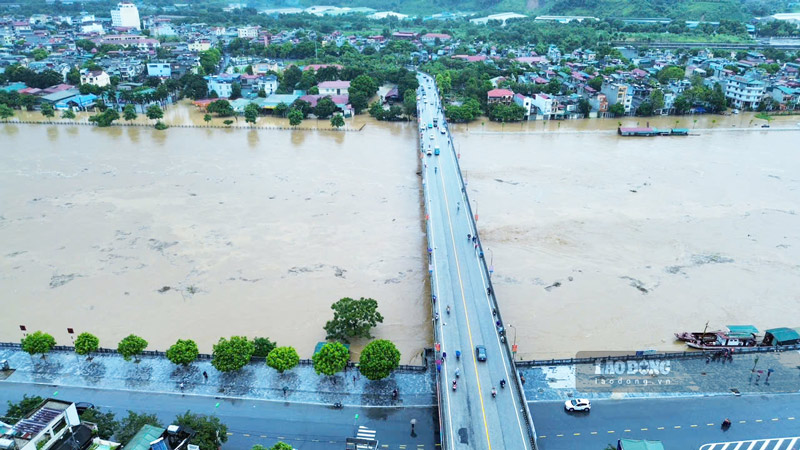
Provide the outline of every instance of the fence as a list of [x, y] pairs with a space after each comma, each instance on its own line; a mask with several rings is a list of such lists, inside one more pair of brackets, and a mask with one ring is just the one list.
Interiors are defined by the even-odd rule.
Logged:
[[[516, 362], [518, 366], [527, 367], [582, 364], [592, 364], [599, 360], [603, 361], [607, 359], [622, 360], [626, 361], [631, 360], [636, 360], [683, 359], [704, 358], [722, 349], [713, 349], [715, 350], [697, 351], [671, 352], [647, 354], [611, 355], [582, 358], [572, 358], [541, 360], [520, 361]], [[741, 347], [735, 349], [735, 354], [764, 353], [800, 350], [800, 344], [796, 345], [776, 346]]]
[[[357, 128], [334, 128], [302, 127], [298, 126], [294, 127], [256, 125], [248, 126], [210, 125], [183, 124], [173, 125], [168, 125], [168, 128], [188, 128], [211, 129], [263, 130], [286, 130], [290, 131], [294, 130], [311, 131], [336, 132], [361, 132], [366, 125], [366, 123]], [[96, 123], [81, 121], [68, 121], [64, 120], [56, 121], [29, 121], [21, 120], [7, 121], [7, 120], [0, 123], [13, 124], [55, 125], [73, 125], [96, 126]], [[134, 123], [117, 122], [111, 124], [111, 126], [122, 127], [147, 127], [152, 128], [154, 124]]]

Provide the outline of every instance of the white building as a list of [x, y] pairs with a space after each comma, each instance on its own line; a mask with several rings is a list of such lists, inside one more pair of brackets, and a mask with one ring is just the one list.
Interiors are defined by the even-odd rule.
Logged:
[[112, 23], [114, 27], [120, 27], [133, 28], [140, 30], [141, 26], [138, 9], [133, 3], [127, 2], [120, 2], [115, 9], [111, 10]]
[[725, 96], [730, 102], [733, 107], [740, 109], [754, 109], [758, 108], [760, 102], [766, 91], [766, 86], [764, 82], [758, 80], [750, 79], [739, 76], [736, 76], [729, 79], [726, 84], [725, 91]]
[[319, 95], [348, 95], [348, 91], [350, 86], [350, 81], [343, 81], [338, 80], [334, 81], [325, 81], [318, 84]]
[[258, 90], [263, 90], [267, 95], [271, 95], [277, 90], [278, 86], [278, 81], [276, 75], [268, 75], [259, 78], [258, 83]]
[[200, 39], [189, 42], [188, 47], [189, 51], [196, 52], [200, 52], [209, 50], [211, 48], [211, 44], [210, 40], [206, 39]]
[[548, 49], [547, 56], [548, 60], [554, 63], [559, 63], [560, 59], [561, 61], [562, 54], [560, 50], [557, 46], [553, 45], [550, 45]]
[[558, 101], [546, 94], [541, 93], [535, 94], [531, 97], [531, 114], [533, 115], [535, 109], [536, 118], [546, 120], [553, 119], [558, 110]]
[[149, 77], [167, 78], [171, 77], [171, 66], [169, 62], [158, 62], [154, 63], [147, 63], [147, 72]]
[[258, 27], [240, 27], [237, 31], [239, 38], [250, 39], [258, 37], [259, 29]]
[[96, 34], [103, 35], [105, 32], [103, 26], [100, 22], [83, 22], [80, 27], [81, 27], [81, 32], [85, 34], [98, 33]]
[[[56, 447], [62, 437], [73, 433], [81, 423], [76, 407], [74, 403], [53, 399], [47, 399], [33, 411], [14, 425], [11, 430], [0, 436], [0, 448], [4, 449], [31, 450], [48, 450]], [[90, 438], [91, 430], [88, 430], [89, 436], [84, 439]]]
[[81, 84], [89, 84], [97, 86], [102, 87], [106, 86], [110, 84], [110, 78], [108, 74], [103, 70], [95, 71], [90, 71], [87, 69], [82, 69], [80, 75]]

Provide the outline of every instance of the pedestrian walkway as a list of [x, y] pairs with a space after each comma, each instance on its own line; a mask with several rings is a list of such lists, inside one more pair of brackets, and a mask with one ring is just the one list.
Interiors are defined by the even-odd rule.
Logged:
[[645, 398], [770, 393], [797, 393], [797, 380], [800, 373], [800, 351], [780, 352], [734, 354], [732, 360], [697, 357], [669, 360], [669, 372], [666, 377], [656, 377], [652, 380], [670, 378], [670, 385], [660, 385], [656, 383], [646, 386], [603, 387], [595, 389], [585, 389], [587, 377], [602, 378], [594, 375], [594, 365], [559, 365], [528, 367], [521, 370], [525, 378], [524, 390], [529, 401], [550, 401], [581, 397], [593, 399], [612, 398]]
[[[0, 371], [0, 383], [31, 383], [90, 388], [175, 393], [307, 403], [331, 404], [338, 402], [348, 405], [373, 406], [430, 406], [435, 404], [432, 371], [397, 370], [385, 380], [371, 381], [364, 377], [353, 367], [332, 377], [316, 374], [311, 364], [301, 364], [281, 375], [264, 363], [252, 362], [237, 373], [222, 373], [216, 370], [208, 360], [199, 360], [186, 367], [175, 365], [163, 357], [143, 356], [140, 362], [126, 361], [115, 353], [98, 354], [90, 358], [67, 351], [53, 351], [44, 358], [39, 356], [32, 357], [18, 348], [0, 348], [0, 360], [8, 360], [11, 371]], [[393, 398], [393, 390], [398, 389], [398, 399]]]
[[739, 441], [735, 441], [716, 443], [706, 444], [700, 447], [700, 450], [799, 450], [800, 437], [789, 437], [787, 438], [778, 438], [757, 440]]

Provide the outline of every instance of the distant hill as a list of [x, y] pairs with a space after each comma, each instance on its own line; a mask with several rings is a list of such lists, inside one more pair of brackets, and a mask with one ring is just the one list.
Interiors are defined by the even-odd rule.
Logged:
[[369, 7], [381, 11], [390, 10], [407, 14], [426, 15], [442, 12], [473, 12], [483, 14], [510, 11], [533, 15], [584, 15], [602, 18], [617, 17], [667, 17], [676, 19], [717, 21], [721, 19], [738, 20], [747, 20], [753, 17], [788, 11], [790, 3], [796, 4], [796, 0], [267, 0], [248, 0], [251, 5], [274, 7], [325, 5], [360, 7]]

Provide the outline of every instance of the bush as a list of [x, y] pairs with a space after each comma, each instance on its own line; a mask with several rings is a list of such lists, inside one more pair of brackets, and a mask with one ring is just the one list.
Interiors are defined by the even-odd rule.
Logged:
[[80, 355], [86, 355], [93, 352], [97, 351], [99, 347], [99, 339], [92, 334], [87, 332], [83, 332], [77, 336], [75, 343], [75, 352]]
[[299, 363], [299, 357], [296, 351], [293, 347], [278, 347], [269, 353], [266, 360], [266, 364], [281, 373], [294, 367]]
[[189, 411], [184, 414], [176, 417], [175, 423], [181, 426], [190, 428], [195, 431], [195, 435], [190, 441], [191, 443], [199, 446], [201, 450], [217, 450], [220, 444], [226, 442], [228, 438], [227, 434], [228, 430], [226, 425], [222, 423], [218, 417], [205, 415], [193, 414]]
[[42, 354], [48, 353], [56, 344], [56, 342], [52, 335], [39, 331], [30, 334], [21, 340], [22, 349], [32, 355], [41, 353]]
[[28, 397], [25, 393], [22, 400], [17, 403], [7, 402], [8, 408], [3, 419], [5, 421], [11, 424], [15, 424], [29, 413], [36, 409], [36, 407], [44, 401], [44, 398], [37, 396]]
[[316, 353], [312, 357], [314, 368], [317, 374], [323, 374], [331, 376], [343, 370], [349, 360], [349, 351], [344, 345], [338, 342], [331, 342], [326, 344]]
[[276, 343], [271, 341], [269, 338], [257, 337], [253, 340], [255, 350], [254, 351], [253, 356], [262, 357], [267, 357], [270, 352], [276, 348]]
[[179, 340], [166, 351], [166, 357], [173, 363], [177, 365], [189, 365], [197, 359], [199, 352], [197, 344], [192, 340]]
[[154, 127], [157, 130], [164, 130], [168, 128], [168, 125], [161, 121], [157, 121]]

